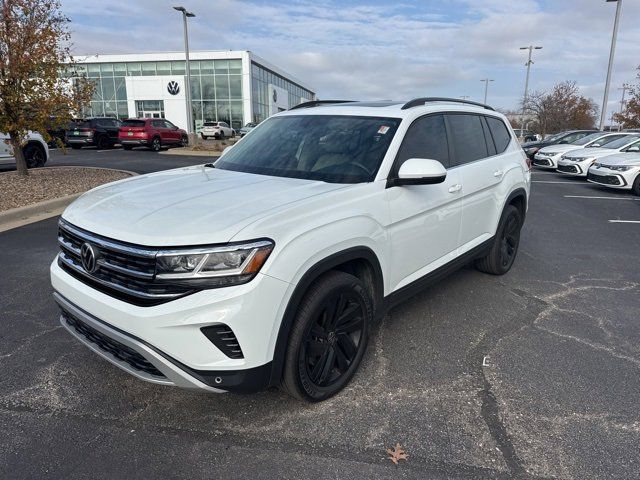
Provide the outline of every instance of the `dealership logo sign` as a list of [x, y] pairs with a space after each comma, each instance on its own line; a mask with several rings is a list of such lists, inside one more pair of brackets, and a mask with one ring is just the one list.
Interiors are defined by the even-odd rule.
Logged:
[[177, 81], [170, 81], [167, 86], [167, 91], [172, 95], [177, 95], [180, 91], [180, 87]]

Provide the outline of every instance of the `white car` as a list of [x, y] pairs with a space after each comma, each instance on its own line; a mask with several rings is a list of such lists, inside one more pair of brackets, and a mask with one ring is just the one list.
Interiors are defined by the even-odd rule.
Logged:
[[558, 163], [557, 172], [568, 175], [575, 176], [586, 177], [590, 166], [597, 161], [609, 156], [622, 152], [640, 152], [640, 134], [629, 134], [609, 143], [602, 147], [593, 147], [570, 151], [562, 155]]
[[[27, 141], [23, 148], [23, 152], [28, 168], [35, 168], [44, 166], [49, 159], [49, 149], [47, 144], [43, 137], [39, 133], [33, 132], [29, 132], [27, 136]], [[0, 165], [15, 165], [15, 159], [13, 148], [9, 142], [9, 135], [4, 133], [0, 132]]]
[[534, 155], [533, 164], [534, 165], [543, 169], [550, 169], [555, 170], [557, 167], [557, 163], [563, 154], [573, 150], [584, 148], [595, 148], [603, 146], [610, 142], [614, 141], [628, 134], [622, 133], [606, 133], [598, 132], [587, 135], [572, 143], [551, 145], [541, 149]]
[[294, 397], [316, 402], [332, 396], [349, 382], [364, 355], [372, 323], [390, 307], [446, 273], [474, 260], [480, 271], [504, 275], [514, 262], [527, 209], [531, 179], [525, 155], [505, 117], [490, 107], [454, 99], [422, 98], [407, 102], [308, 102], [268, 118], [214, 163], [165, 171], [104, 185], [84, 194], [65, 210], [59, 223], [59, 253], [50, 268], [55, 298], [62, 310], [61, 323], [75, 337], [103, 357], [142, 380], [213, 392], [251, 392], [270, 386], [281, 386]]
[[203, 139], [211, 138], [222, 139], [226, 137], [235, 137], [235, 130], [230, 127], [226, 122], [220, 121], [218, 122], [204, 122], [200, 132]]
[[612, 188], [627, 190], [631, 190], [633, 194], [640, 196], [640, 153], [627, 152], [610, 156], [603, 160], [595, 163], [588, 169], [587, 181]]

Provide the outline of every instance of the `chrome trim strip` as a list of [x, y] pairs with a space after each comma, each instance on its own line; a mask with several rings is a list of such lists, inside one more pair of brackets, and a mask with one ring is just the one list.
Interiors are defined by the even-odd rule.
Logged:
[[129, 275], [135, 277], [146, 280], [151, 280], [154, 278], [154, 274], [147, 273], [121, 267], [113, 264], [104, 260], [104, 258], [100, 258], [96, 261], [99, 266], [125, 275]]
[[162, 249], [157, 252], [157, 256], [187, 255], [196, 254], [219, 253], [222, 252], [231, 252], [241, 250], [246, 250], [274, 245], [273, 241], [264, 240], [247, 243], [231, 245], [227, 245], [197, 248], [192, 248], [186, 247], [183, 249], [178, 248], [174, 249]]
[[224, 390], [214, 388], [207, 385], [187, 373], [143, 343], [128, 336], [110, 327], [106, 324], [81, 310], [58, 293], [53, 292], [54, 298], [61, 308], [69, 312], [80, 320], [104, 335], [136, 351], [157, 368], [167, 378], [164, 379], [139, 371], [100, 348], [78, 333], [65, 321], [64, 316], [60, 315], [60, 322], [72, 335], [96, 353], [116, 366], [142, 380], [158, 384], [176, 386], [198, 390], [204, 390], [215, 393], [225, 393]]
[[155, 258], [158, 249], [144, 249], [136, 247], [125, 246], [96, 236], [87, 232], [81, 231], [61, 219], [59, 222], [59, 227], [69, 233], [89, 242], [93, 243], [99, 247], [101, 247], [117, 251], [123, 253], [150, 259]]

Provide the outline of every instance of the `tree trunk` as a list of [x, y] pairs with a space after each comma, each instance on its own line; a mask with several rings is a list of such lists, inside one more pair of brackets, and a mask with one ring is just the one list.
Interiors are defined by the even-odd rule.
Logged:
[[27, 164], [24, 156], [22, 147], [20, 139], [17, 133], [11, 131], [10, 136], [10, 143], [13, 148], [13, 154], [15, 158], [16, 163], [16, 167], [18, 175], [25, 176], [29, 175]]

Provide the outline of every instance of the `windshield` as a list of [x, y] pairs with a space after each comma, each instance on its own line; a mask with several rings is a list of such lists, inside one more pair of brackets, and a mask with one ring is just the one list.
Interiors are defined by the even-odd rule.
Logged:
[[608, 142], [603, 142], [602, 145], [606, 148], [612, 149], [616, 149], [621, 148], [631, 143], [635, 140], [639, 140], [639, 137], [634, 135], [630, 135], [618, 138]]
[[602, 133], [598, 132], [599, 133], [593, 133], [584, 137], [581, 138], [571, 143], [575, 145], [585, 145], [590, 142], [595, 140], [603, 136]]
[[564, 132], [560, 132], [560, 133], [553, 135], [547, 138], [545, 138], [545, 142], [553, 142], [561, 139], [568, 135]]
[[401, 120], [396, 118], [365, 117], [329, 115], [298, 115], [272, 118], [255, 128], [251, 135], [244, 138], [215, 163], [215, 168], [281, 177], [289, 177], [324, 181], [330, 183], [354, 183], [369, 182], [374, 179], [384, 156]]

